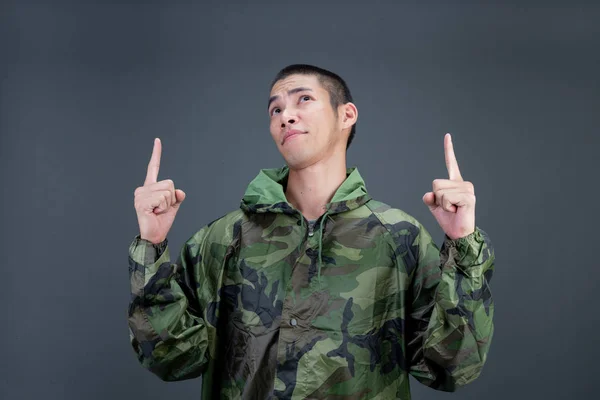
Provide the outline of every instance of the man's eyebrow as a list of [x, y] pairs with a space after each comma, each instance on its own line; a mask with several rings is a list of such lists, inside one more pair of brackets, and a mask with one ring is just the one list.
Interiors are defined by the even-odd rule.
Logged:
[[[294, 88], [287, 91], [288, 95], [289, 95], [303, 91], [312, 91], [312, 89], [304, 87], [297, 87], [299, 88]], [[275, 95], [276, 96], [272, 96], [269, 98], [268, 107], [269, 108], [272, 102], [279, 98], [279, 96]]]

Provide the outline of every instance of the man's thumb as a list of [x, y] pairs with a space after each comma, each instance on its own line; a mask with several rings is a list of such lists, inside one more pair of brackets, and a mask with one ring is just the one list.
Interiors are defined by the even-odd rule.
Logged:
[[427, 206], [431, 208], [435, 208], [436, 204], [435, 200], [435, 196], [433, 192], [427, 192], [423, 197], [423, 201]]
[[185, 192], [179, 189], [176, 189], [175, 192], [177, 203], [176, 203], [177, 205], [181, 204], [184, 200], [186, 196]]

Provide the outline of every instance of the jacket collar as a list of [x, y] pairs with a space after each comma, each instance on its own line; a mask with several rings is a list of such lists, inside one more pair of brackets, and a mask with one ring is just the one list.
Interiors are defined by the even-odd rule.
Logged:
[[[285, 190], [289, 173], [289, 166], [284, 166], [279, 168], [261, 169], [258, 174], [249, 184], [242, 199], [240, 207], [246, 212], [257, 213], [264, 213], [271, 212], [275, 213], [294, 214], [298, 213], [288, 201], [285, 195]], [[330, 215], [353, 210], [363, 205], [371, 199], [366, 189], [365, 183], [356, 167], [347, 168], [345, 180], [336, 191], [330, 203], [326, 204], [326, 213]]]

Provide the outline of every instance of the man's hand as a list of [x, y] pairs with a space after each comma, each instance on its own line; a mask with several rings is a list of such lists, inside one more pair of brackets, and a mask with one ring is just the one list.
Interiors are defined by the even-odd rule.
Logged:
[[185, 198], [185, 193], [179, 189], [175, 189], [173, 181], [169, 179], [157, 182], [160, 164], [161, 152], [162, 148], [160, 139], [156, 138], [154, 144], [152, 155], [148, 166], [146, 178], [143, 186], [136, 188], [134, 195], [134, 206], [136, 210], [140, 232], [140, 237], [156, 244], [162, 242], [166, 237], [174, 221], [175, 216], [181, 204]]
[[448, 132], [444, 139], [445, 158], [449, 179], [435, 179], [433, 182], [433, 192], [426, 193], [423, 197], [423, 201], [427, 205], [446, 235], [452, 239], [464, 237], [474, 232], [475, 228], [475, 205], [476, 201], [473, 184], [467, 181], [463, 181], [456, 159], [450, 134]]

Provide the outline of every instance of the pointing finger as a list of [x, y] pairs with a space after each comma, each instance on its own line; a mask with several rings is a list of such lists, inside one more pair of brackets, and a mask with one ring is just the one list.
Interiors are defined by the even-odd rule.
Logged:
[[461, 175], [455, 155], [452, 142], [451, 135], [447, 133], [444, 139], [445, 159], [450, 181], [451, 180], [463, 181], [463, 180]]
[[160, 139], [156, 138], [154, 141], [154, 145], [152, 155], [148, 166], [146, 179], [144, 185], [155, 183], [157, 182], [158, 175], [159, 171], [162, 147]]

